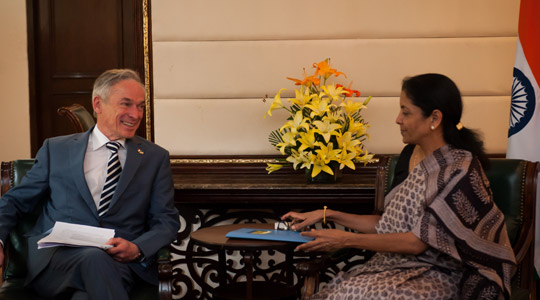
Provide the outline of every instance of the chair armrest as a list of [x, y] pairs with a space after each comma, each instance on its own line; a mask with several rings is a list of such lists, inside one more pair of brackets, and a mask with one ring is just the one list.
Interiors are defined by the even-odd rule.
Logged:
[[317, 292], [320, 279], [320, 274], [326, 267], [327, 263], [325, 261], [327, 257], [323, 257], [317, 258], [311, 261], [304, 261], [297, 263], [296, 268], [297, 272], [299, 276], [304, 278], [304, 282], [301, 289], [301, 300], [306, 300], [310, 298], [315, 292]]
[[158, 263], [161, 262], [170, 262], [171, 258], [170, 248], [167, 246], [158, 250], [157, 255], [157, 259]]
[[156, 259], [158, 265], [159, 295], [159, 300], [172, 300], [172, 271], [171, 254], [169, 246], [165, 246], [158, 251]]

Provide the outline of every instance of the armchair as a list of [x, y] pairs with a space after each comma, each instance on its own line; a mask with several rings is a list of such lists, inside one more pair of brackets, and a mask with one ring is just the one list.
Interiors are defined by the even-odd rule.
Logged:
[[[486, 173], [491, 185], [495, 203], [504, 214], [508, 233], [516, 258], [518, 268], [512, 279], [512, 299], [536, 299], [536, 289], [533, 275], [534, 233], [537, 180], [540, 164], [522, 160], [498, 158], [490, 158], [491, 168]], [[375, 213], [382, 213], [384, 205], [384, 197], [392, 183], [398, 155], [380, 157], [380, 167], [377, 173], [375, 204]], [[317, 290], [319, 283], [319, 273], [335, 260], [331, 257], [324, 256], [320, 261], [301, 263], [297, 266], [297, 271], [305, 277], [302, 291], [302, 299], [308, 299]]]
[[[0, 300], [8, 300], [18, 299], [31, 300], [42, 300], [33, 291], [24, 287], [24, 283], [26, 275], [27, 243], [25, 235], [34, 225], [41, 210], [38, 206], [33, 213], [21, 216], [15, 229], [10, 233], [9, 240], [5, 242], [5, 254], [4, 267], [2, 270], [3, 283], [0, 287]], [[158, 264], [158, 270], [159, 286], [157, 287], [142, 281], [136, 283], [130, 295], [130, 299], [135, 300], [146, 300], [151, 299], [168, 300], [172, 299], [172, 288], [171, 284], [172, 276], [172, 267], [170, 261], [170, 252], [168, 248], [164, 247], [159, 252], [157, 256]], [[5, 193], [12, 187], [20, 183], [21, 179], [33, 165], [34, 161], [30, 159], [6, 162], [2, 162], [0, 173], [0, 188], [1, 194]]]

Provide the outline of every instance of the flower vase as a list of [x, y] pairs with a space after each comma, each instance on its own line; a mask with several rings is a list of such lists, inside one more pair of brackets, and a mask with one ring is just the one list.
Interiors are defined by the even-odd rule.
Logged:
[[312, 177], [312, 172], [313, 168], [310, 168], [306, 169], [306, 178], [308, 183], [334, 183], [338, 181], [340, 177], [340, 171], [338, 166], [331, 166], [331, 167], [333, 171], [334, 175], [332, 175], [323, 171], [322, 171], [314, 177]]

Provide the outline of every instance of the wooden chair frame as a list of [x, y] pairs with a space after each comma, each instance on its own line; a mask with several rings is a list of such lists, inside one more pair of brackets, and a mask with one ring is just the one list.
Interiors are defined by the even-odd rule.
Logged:
[[67, 107], [61, 107], [56, 111], [60, 116], [64, 116], [68, 118], [71, 123], [74, 127], [75, 132], [84, 132], [89, 129], [89, 124], [83, 123], [80, 117], [80, 114], [88, 114], [92, 119], [91, 113], [87, 111], [85, 107], [80, 104], [74, 104]]

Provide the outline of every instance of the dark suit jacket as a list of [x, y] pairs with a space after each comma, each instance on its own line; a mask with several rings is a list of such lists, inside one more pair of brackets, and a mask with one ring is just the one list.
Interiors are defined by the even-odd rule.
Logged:
[[156, 266], [152, 258], [160, 248], [170, 243], [176, 238], [179, 227], [178, 213], [173, 203], [174, 191], [168, 151], [140, 137], [135, 137], [126, 141], [127, 154], [126, 161], [108, 212], [102, 217], [98, 216], [97, 209], [85, 179], [83, 165], [90, 129], [88, 132], [47, 139], [37, 154], [35, 164], [20, 184], [13, 188], [0, 199], [0, 239], [6, 241], [8, 234], [16, 223], [18, 214], [31, 212], [40, 198], [49, 197], [35, 226], [29, 233], [28, 244], [29, 251], [27, 284], [46, 267], [57, 248], [37, 249], [37, 241], [58, 221], [110, 228], [115, 229], [116, 237], [121, 237], [136, 244], [148, 260], [147, 265], [136, 263], [130, 263], [130, 267], [142, 278], [151, 283], [157, 284], [157, 275]]

